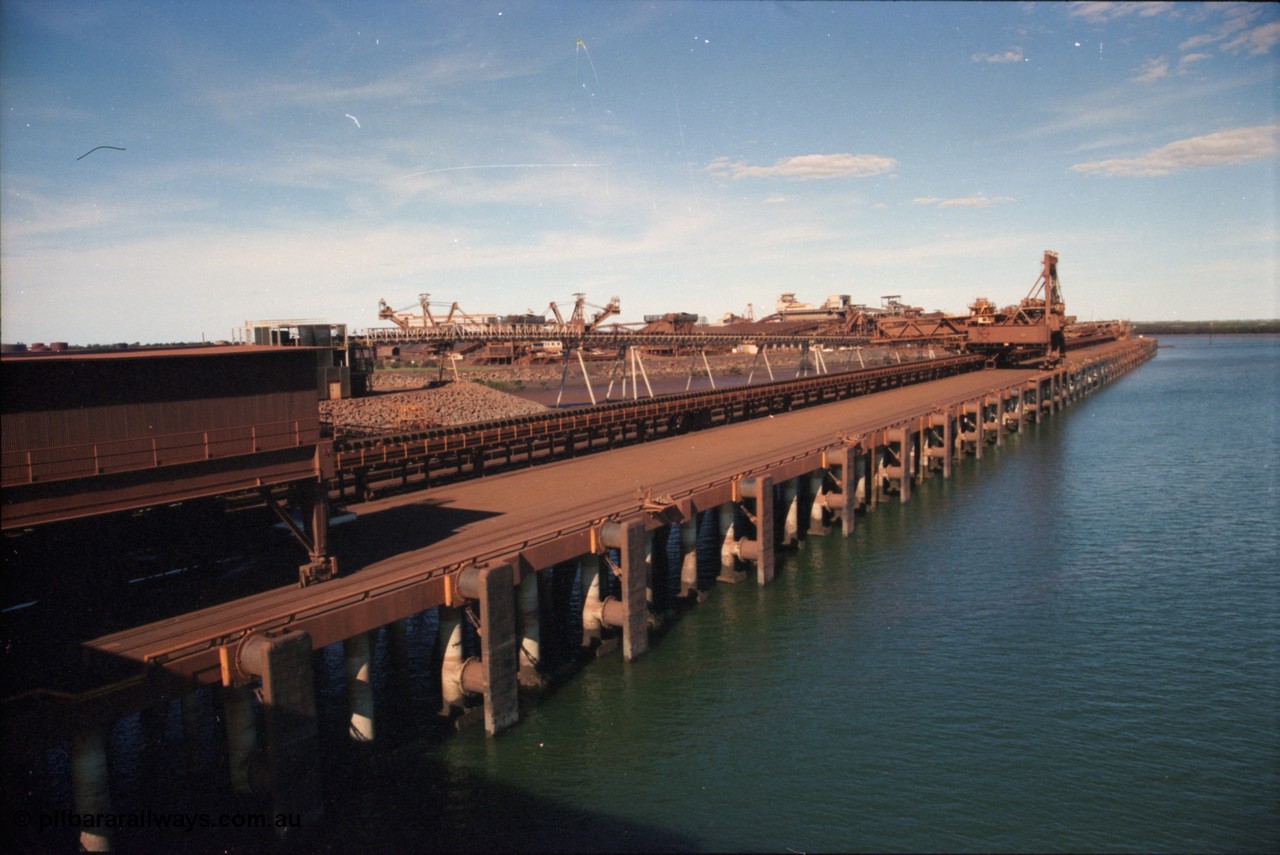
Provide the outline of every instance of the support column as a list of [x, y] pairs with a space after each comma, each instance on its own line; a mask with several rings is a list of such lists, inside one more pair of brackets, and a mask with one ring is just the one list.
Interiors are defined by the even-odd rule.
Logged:
[[858, 446], [845, 446], [839, 451], [841, 472], [840, 478], [841, 494], [841, 527], [842, 535], [847, 537], [854, 532], [856, 524], [856, 512], [859, 501], [859, 462], [860, 458]]
[[1000, 400], [999, 396], [988, 394], [984, 399], [989, 428], [988, 429], [993, 435], [990, 442], [998, 447], [1002, 446], [1001, 435], [1003, 431]]
[[[459, 592], [466, 598], [479, 600], [480, 652], [478, 682], [467, 670], [474, 672], [474, 661], [464, 664], [461, 682], [466, 691], [483, 692], [486, 734], [493, 736], [518, 722], [518, 684], [519, 662], [515, 621], [515, 570], [511, 564], [503, 563], [485, 568], [471, 568], [459, 574]], [[536, 592], [536, 574], [529, 574], [533, 579]]]
[[324, 810], [319, 763], [318, 731], [313, 679], [311, 638], [304, 632], [287, 632], [277, 636], [253, 635], [243, 640], [237, 652], [236, 661], [240, 673], [261, 676], [268, 760], [275, 813], [297, 815], [304, 826], [318, 818]]
[[787, 479], [782, 485], [782, 498], [784, 519], [782, 543], [783, 546], [791, 546], [799, 543], [799, 516], [798, 512], [799, 484], [799, 477]]
[[309, 553], [309, 563], [299, 567], [300, 584], [304, 586], [334, 578], [337, 574], [336, 559], [328, 552], [328, 535], [330, 508], [328, 497], [327, 478], [332, 478], [334, 471], [332, 444], [321, 444], [317, 449], [317, 467], [322, 476], [300, 483], [298, 491], [303, 507], [308, 537], [301, 538]]
[[651, 532], [646, 533], [644, 549], [645, 587], [645, 595], [646, 607], [652, 615], [654, 611], [655, 595], [654, 587], [656, 567], [655, 562], [655, 554], [664, 551], [670, 532], [669, 526], [661, 526]]
[[943, 414], [942, 421], [943, 440], [942, 469], [944, 479], [952, 478], [954, 456], [952, 451], [954, 443], [955, 427], [954, 413], [950, 409]]
[[350, 709], [349, 736], [354, 742], [368, 742], [374, 740], [374, 700], [371, 673], [372, 646], [369, 633], [360, 633], [343, 641], [347, 693]]
[[520, 638], [518, 658], [518, 685], [528, 688], [541, 688], [542, 679], [538, 669], [541, 657], [540, 642], [540, 618], [539, 573], [527, 573], [521, 580], [517, 598], [520, 621]]
[[916, 485], [922, 485], [932, 473], [929, 448], [929, 439], [931, 423], [930, 416], [926, 415], [920, 417], [914, 429], [913, 450], [916, 454], [915, 477]]
[[[831, 529], [826, 523], [824, 512], [828, 505], [827, 497], [835, 494], [824, 493], [828, 471], [825, 465], [824, 467], [810, 474], [809, 483], [809, 490], [812, 500], [807, 531], [807, 536], [826, 536]], [[839, 509], [835, 508], [833, 513], [839, 513]]]
[[257, 748], [258, 737], [251, 690], [246, 686], [229, 686], [223, 689], [223, 707], [228, 747], [230, 783], [237, 793], [248, 793], [252, 791], [250, 776], [253, 758]]
[[679, 596], [683, 598], [696, 596], [698, 592], [697, 565], [697, 555], [696, 551], [698, 531], [697, 526], [697, 510], [691, 508], [689, 518], [679, 522], [680, 542], [680, 547], [682, 558], [680, 574], [680, 591]]
[[437, 639], [441, 662], [442, 716], [448, 716], [455, 710], [463, 710], [465, 706], [465, 693], [462, 689], [460, 677], [463, 661], [462, 613], [457, 607], [440, 606]]
[[[854, 509], [870, 509], [870, 458], [865, 448], [859, 444], [850, 452], [849, 463], [853, 470], [854, 496]], [[853, 530], [851, 526], [846, 529], [846, 534]]]
[[[838, 492], [830, 492], [820, 497], [822, 504], [840, 520], [842, 535], [846, 537], [854, 531], [859, 478], [858, 473], [858, 447], [846, 445], [827, 453], [826, 462], [829, 467], [837, 467], [839, 473], [836, 477]], [[819, 503], [819, 499], [815, 499], [815, 508]], [[825, 528], [823, 534], [827, 533], [830, 528]]]
[[755, 499], [755, 516], [756, 538], [750, 541], [744, 539], [739, 542], [739, 556], [745, 560], [754, 561], [756, 565], [758, 584], [764, 586], [773, 580], [775, 571], [775, 559], [773, 489], [772, 477], [767, 475], [751, 478], [744, 478], [739, 483], [739, 493], [744, 498]]
[[968, 422], [971, 430], [965, 431], [965, 439], [972, 438], [975, 459], [979, 460], [983, 459], [984, 440], [983, 407], [982, 398], [975, 401], [966, 402], [963, 406], [963, 411]]
[[983, 406], [984, 399], [979, 399], [972, 405], [975, 406], [974, 421], [975, 438], [974, 443], [974, 456], [976, 460], [982, 460], [984, 456], [985, 442], [985, 432]]
[[901, 474], [899, 479], [900, 489], [899, 493], [900, 503], [904, 504], [910, 500], [913, 477], [913, 453], [914, 439], [912, 430], [908, 427], [902, 427], [900, 431], [900, 454]]
[[738, 542], [735, 527], [735, 505], [732, 501], [720, 506], [718, 510], [719, 524], [719, 530], [722, 535], [721, 556], [721, 569], [717, 582], [735, 584], [744, 581], [746, 577], [745, 572], [738, 569], [737, 565], [738, 555]]
[[[112, 814], [109, 786], [109, 773], [106, 738], [101, 726], [91, 726], [75, 734], [71, 741], [71, 773], [75, 812], [79, 814]], [[110, 852], [113, 848], [110, 828], [93, 828], [82, 830], [79, 838], [80, 850], [87, 852]]]
[[601, 604], [602, 600], [600, 588], [601, 570], [599, 556], [595, 554], [588, 554], [581, 557], [579, 564], [583, 607], [583, 628], [582, 647], [588, 647], [600, 640], [602, 627], [600, 617]]
[[622, 600], [602, 603], [602, 621], [609, 625], [620, 625], [623, 632], [623, 658], [631, 662], [648, 651], [648, 611], [645, 596], [647, 582], [644, 561], [645, 544], [647, 537], [643, 520], [633, 520], [626, 523], [614, 522], [605, 523], [601, 528], [601, 539], [604, 546], [619, 549], [621, 562]]
[[868, 510], [876, 510], [880, 499], [881, 485], [880, 459], [882, 440], [882, 431], [876, 431], [870, 435], [867, 456], [866, 502]]

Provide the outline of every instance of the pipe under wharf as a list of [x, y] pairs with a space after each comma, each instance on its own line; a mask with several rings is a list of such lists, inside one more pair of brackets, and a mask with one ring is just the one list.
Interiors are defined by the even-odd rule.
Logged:
[[[696, 529], [713, 524], [722, 543], [719, 581], [772, 580], [776, 546], [838, 526], [848, 535], [859, 511], [871, 511], [880, 501], [909, 501], [912, 485], [936, 473], [949, 478], [954, 458], [982, 455], [985, 447], [1057, 410], [1155, 355], [1155, 341], [1135, 340], [1082, 349], [1053, 369], [998, 369], [971, 373], [808, 409], [352, 506], [360, 522], [335, 531], [332, 543], [349, 575], [307, 588], [287, 587], [87, 642], [86, 653], [136, 670], [135, 676], [65, 704], [38, 702], [26, 717], [33, 732], [72, 733], [73, 764], [89, 770], [76, 782], [77, 810], [99, 810], [106, 771], [101, 726], [117, 717], [213, 685], [225, 693], [233, 783], [248, 785], [236, 772], [259, 739], [234, 711], [245, 704], [247, 687], [261, 685], [270, 778], [277, 810], [313, 815], [320, 807], [316, 717], [310, 653], [338, 641], [344, 641], [353, 739], [372, 739], [376, 729], [369, 680], [371, 631], [435, 607], [440, 610], [441, 682], [445, 711], [483, 720], [490, 735], [517, 723], [519, 686], [537, 683], [538, 572], [574, 561], [582, 573], [584, 645], [591, 637], [618, 636], [625, 659], [637, 659], [649, 648], [651, 565], [654, 535], [680, 525], [682, 593], [697, 594]], [[461, 623], [468, 615], [479, 624], [480, 656], [463, 661]], [[610, 574], [620, 579], [620, 596], [609, 597]]]

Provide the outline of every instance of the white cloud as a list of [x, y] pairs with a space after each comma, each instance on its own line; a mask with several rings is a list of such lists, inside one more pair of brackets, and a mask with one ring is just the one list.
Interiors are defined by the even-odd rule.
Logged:
[[985, 208], [997, 204], [1003, 204], [1015, 201], [1014, 197], [1002, 196], [971, 196], [950, 198], [932, 197], [920, 197], [912, 200], [914, 205], [935, 206], [939, 208], [957, 208], [961, 207], [976, 208]]
[[855, 177], [870, 177], [892, 171], [899, 164], [896, 159], [884, 155], [839, 153], [796, 156], [779, 160], [771, 166], [751, 166], [742, 162], [734, 162], [726, 157], [715, 158], [703, 171], [718, 177], [738, 179], [747, 178], [782, 178], [790, 180], [810, 180]]
[[1187, 67], [1194, 63], [1203, 61], [1212, 58], [1212, 54], [1202, 53], [1191, 53], [1181, 57], [1179, 63], [1180, 67]]
[[1217, 7], [1210, 5], [1210, 9], [1220, 10], [1225, 18], [1209, 31], [1187, 39], [1180, 43], [1179, 49], [1185, 51], [1217, 43], [1222, 50], [1234, 53], [1242, 52], [1255, 56], [1266, 54], [1280, 41], [1280, 21], [1271, 21], [1255, 27], [1251, 26], [1263, 12], [1261, 5], [1239, 4], [1224, 4]]
[[1133, 158], [1096, 161], [1072, 165], [1071, 170], [1088, 174], [1128, 176], [1161, 176], [1188, 169], [1238, 163], [1270, 157], [1280, 157], [1280, 124], [1235, 128], [1173, 142]]
[[[1086, 131], [1113, 134], [1127, 129], [1156, 127], [1170, 115], [1180, 115], [1192, 106], [1205, 101], [1240, 97], [1239, 91], [1261, 78], [1231, 77], [1205, 80], [1174, 87], [1138, 88], [1129, 83], [1085, 93], [1078, 98], [1046, 105], [1046, 110], [1057, 117], [1053, 119], [1011, 135], [1012, 139], [1037, 139]], [[1083, 148], [1086, 144], [1078, 144], [1075, 149]]]
[[1012, 47], [1002, 53], [980, 54], [973, 54], [971, 57], [972, 61], [978, 62], [995, 63], [1006, 63], [1021, 62], [1024, 58], [1022, 47]]
[[1068, 16], [1082, 18], [1091, 24], [1102, 24], [1120, 18], [1136, 14], [1142, 17], [1151, 17], [1171, 10], [1175, 7], [1173, 2], [1074, 2], [1069, 4]]
[[1143, 66], [1140, 72], [1132, 79], [1138, 82], [1145, 83], [1150, 83], [1167, 76], [1169, 69], [1169, 61], [1163, 57], [1159, 57], [1148, 60]]
[[1280, 42], [1280, 21], [1274, 21], [1258, 27], [1248, 30], [1224, 45], [1223, 49], [1232, 52], [1238, 52], [1242, 51], [1252, 56], [1259, 56], [1267, 53]]

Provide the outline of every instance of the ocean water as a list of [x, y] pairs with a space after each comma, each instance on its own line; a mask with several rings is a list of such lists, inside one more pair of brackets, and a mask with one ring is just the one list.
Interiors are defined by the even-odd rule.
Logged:
[[[924, 851], [1251, 852], [1280, 850], [1280, 339], [1259, 337], [1169, 338], [1155, 359], [1020, 435], [914, 490], [909, 503], [889, 502], [861, 518], [852, 537], [809, 537], [800, 549], [781, 551], [773, 584], [720, 585], [660, 635], [644, 658], [625, 664], [618, 653], [593, 661], [528, 710], [516, 727], [490, 740], [479, 727], [441, 737], [433, 661], [434, 615], [411, 620], [408, 674], [391, 667], [385, 632], [374, 662], [379, 739], [361, 747], [347, 741], [341, 646], [316, 654], [328, 818], [284, 848], [299, 851]], [[168, 806], [183, 782], [176, 703], [163, 740], [148, 742], [135, 716], [112, 731], [113, 797], [119, 810]], [[121, 841], [128, 850], [210, 848], [257, 851], [260, 837], [131, 835]], [[207, 808], [225, 797], [225, 774], [212, 774], [203, 793], [182, 803]], [[547, 625], [543, 652], [577, 644]], [[169, 752], [158, 773], [144, 745]], [[210, 733], [218, 733], [218, 706], [207, 699]], [[219, 753], [212, 735], [198, 750]]]
[[379, 781], [334, 820], [332, 846], [428, 843], [479, 850], [890, 851], [1275, 851], [1280, 845], [1280, 483], [1280, 341], [1273, 338], [1169, 338], [1157, 358], [977, 461], [961, 463], [949, 483], [933, 478], [905, 504], [882, 505], [848, 538], [813, 538], [783, 558], [772, 586], [719, 586], [634, 664], [613, 656], [593, 663], [495, 740], [474, 729], [439, 743], [411, 740], [378, 756]]

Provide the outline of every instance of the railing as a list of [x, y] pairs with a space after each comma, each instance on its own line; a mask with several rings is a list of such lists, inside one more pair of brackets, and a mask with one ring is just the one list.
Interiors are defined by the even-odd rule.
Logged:
[[156, 468], [316, 444], [320, 437], [318, 416], [314, 418], [277, 421], [268, 423], [135, 437], [115, 440], [9, 451], [4, 452], [0, 472], [0, 486], [6, 487]]

